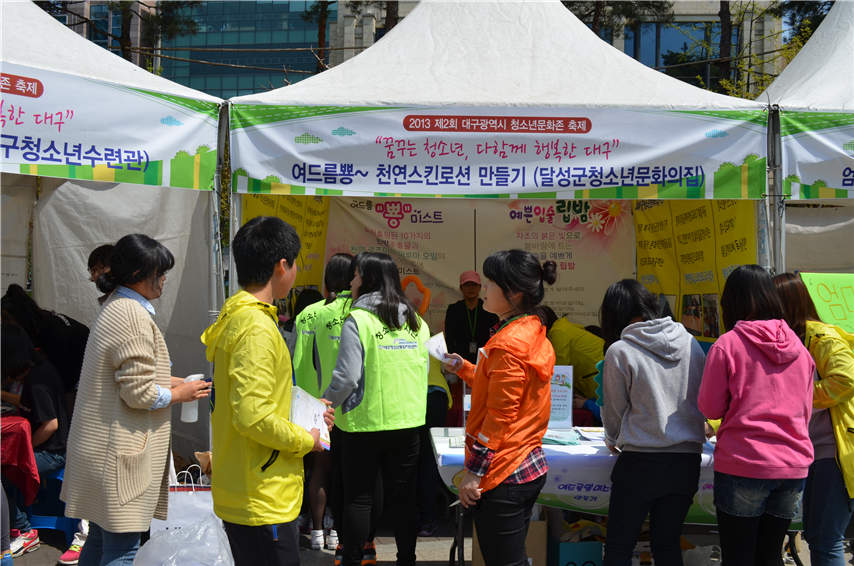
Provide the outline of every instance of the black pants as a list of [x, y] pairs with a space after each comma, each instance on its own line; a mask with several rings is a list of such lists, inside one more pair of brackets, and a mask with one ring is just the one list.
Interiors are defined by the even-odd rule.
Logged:
[[427, 403], [426, 424], [419, 429], [420, 441], [421, 445], [419, 454], [417, 472], [417, 494], [418, 522], [423, 525], [434, 523], [436, 518], [436, 495], [438, 484], [438, 470], [430, 436], [430, 428], [443, 427], [446, 419], [448, 398], [444, 391], [435, 391], [427, 395]]
[[[345, 433], [335, 425], [330, 434], [330, 453], [332, 470], [330, 491], [328, 502], [333, 518], [334, 525], [333, 529], [338, 533], [339, 543], [343, 541], [344, 517], [344, 486], [343, 461], [341, 447], [341, 439]], [[383, 508], [383, 494], [382, 475], [378, 474], [376, 479], [372, 510], [370, 522], [372, 526], [368, 534], [367, 542], [373, 542], [375, 537], [375, 531], [381, 517]]]
[[765, 513], [757, 517], [738, 517], [717, 509], [717, 519], [720, 535], [722, 558], [726, 559], [727, 566], [780, 566], [784, 564], [781, 550], [783, 541], [792, 520], [781, 518]]
[[527, 566], [528, 562], [525, 544], [533, 508], [539, 494], [546, 482], [546, 474], [526, 484], [501, 484], [490, 490], [482, 493], [481, 498], [473, 509], [473, 518], [484, 563], [489, 566]]
[[377, 518], [371, 512], [375, 497], [378, 474], [382, 476], [384, 493], [393, 514], [393, 530], [397, 547], [397, 564], [402, 566], [415, 564], [416, 558], [417, 522], [415, 502], [415, 476], [420, 444], [418, 428], [398, 430], [354, 433], [343, 432], [341, 441], [344, 484], [343, 566], [360, 566], [365, 542], [369, 533], [375, 531]]
[[701, 459], [701, 454], [675, 453], [621, 452], [611, 474], [612, 488], [610, 502], [604, 561], [604, 566], [627, 566], [631, 564], [631, 556], [648, 514], [650, 522], [650, 546], [657, 563], [682, 565], [680, 541], [683, 525], [694, 496], [698, 489]]
[[236, 566], [299, 566], [300, 562], [298, 538], [299, 533], [296, 521], [274, 525], [252, 526], [240, 525], [223, 521], [224, 526]]

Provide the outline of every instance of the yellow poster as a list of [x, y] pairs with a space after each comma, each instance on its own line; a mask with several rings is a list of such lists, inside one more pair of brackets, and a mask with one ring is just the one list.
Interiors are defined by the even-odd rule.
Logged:
[[757, 263], [755, 206], [752, 202], [736, 200], [685, 201], [635, 201], [635, 228], [638, 238], [637, 246], [638, 278], [650, 291], [659, 295], [664, 315], [671, 315], [702, 342], [713, 342], [724, 330], [721, 323], [720, 299], [727, 276], [739, 265]]
[[330, 197], [302, 195], [261, 195], [244, 195], [242, 224], [258, 216], [276, 216], [294, 227], [300, 237], [301, 249], [297, 261], [298, 272], [290, 299], [292, 303], [302, 290], [309, 289], [322, 290], [325, 261], [325, 248], [328, 225]]
[[670, 202], [662, 200], [639, 200], [633, 202], [635, 227], [637, 235], [637, 278], [652, 292], [658, 295], [677, 288], [679, 283], [674, 246], [672, 218]]

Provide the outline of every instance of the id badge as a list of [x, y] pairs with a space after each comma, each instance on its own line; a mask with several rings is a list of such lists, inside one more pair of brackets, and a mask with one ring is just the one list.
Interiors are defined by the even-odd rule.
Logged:
[[476, 353], [478, 348], [477, 344], [478, 343], [473, 341], [469, 343], [469, 353], [472, 354]]

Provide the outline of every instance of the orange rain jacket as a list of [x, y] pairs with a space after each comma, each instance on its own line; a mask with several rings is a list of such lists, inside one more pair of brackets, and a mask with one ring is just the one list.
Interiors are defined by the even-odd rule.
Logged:
[[550, 417], [550, 386], [556, 355], [538, 316], [525, 316], [512, 321], [503, 328], [480, 350], [476, 367], [466, 360], [458, 375], [472, 388], [471, 408], [466, 425], [466, 457], [470, 457], [470, 449], [475, 440], [495, 452], [492, 462], [480, 485], [482, 491], [488, 491], [501, 483], [514, 472], [532, 450], [541, 445]]

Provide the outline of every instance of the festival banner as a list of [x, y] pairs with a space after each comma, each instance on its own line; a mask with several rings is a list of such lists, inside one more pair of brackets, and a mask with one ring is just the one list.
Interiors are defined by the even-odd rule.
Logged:
[[436, 196], [481, 197], [494, 196], [560, 199], [646, 199], [761, 198], [766, 191], [766, 114], [762, 111], [671, 111], [592, 108], [296, 106], [237, 104], [231, 106], [231, 146], [237, 192], [373, 196], [378, 197]]
[[847, 332], [854, 334], [854, 274], [832, 273], [806, 273], [800, 272], [800, 276], [804, 282], [813, 300], [820, 319], [826, 323], [838, 326]]
[[752, 201], [721, 199], [701, 203], [694, 201], [635, 201], [635, 228], [638, 234], [637, 255], [639, 280], [652, 292], [658, 294], [665, 315], [669, 315], [679, 322], [702, 343], [712, 343], [724, 331], [721, 320], [720, 299], [727, 277], [737, 266], [756, 263], [757, 258], [755, 205]]
[[783, 156], [783, 193], [794, 200], [801, 199], [854, 198], [854, 112], [797, 112], [781, 111], [780, 116]]
[[211, 190], [216, 166], [216, 150], [219, 107], [216, 103], [136, 88], [4, 62], [0, 80], [0, 151], [2, 172], [65, 178]]
[[305, 289], [314, 289], [322, 292], [325, 263], [325, 248], [329, 218], [330, 198], [317, 196], [265, 195], [244, 195], [242, 225], [257, 216], [275, 216], [294, 226], [300, 238], [301, 247], [297, 262], [298, 273], [294, 283], [291, 295], [291, 302]]

